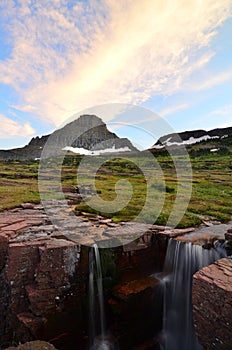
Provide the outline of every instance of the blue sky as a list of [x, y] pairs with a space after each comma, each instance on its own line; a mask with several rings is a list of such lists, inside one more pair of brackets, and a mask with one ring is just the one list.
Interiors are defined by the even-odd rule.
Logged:
[[[232, 126], [232, 0], [175, 0], [171, 1], [147, 0], [99, 0], [81, 1], [47, 0], [36, 1], [30, 0], [0, 0], [0, 149], [4, 149], [23, 146], [34, 136], [48, 133], [65, 123], [74, 114], [97, 105], [105, 104], [109, 107], [113, 103], [135, 105], [149, 110], [148, 115], [135, 112], [131, 118], [126, 115], [112, 113], [103, 108], [102, 119], [109, 124], [114, 122], [113, 130], [120, 135], [130, 137], [135, 143], [138, 141], [147, 148], [157, 137], [172, 129], [176, 132], [200, 128], [207, 130], [218, 127]], [[157, 124], [157, 114], [162, 120], [163, 124]], [[123, 121], [132, 125], [131, 127], [121, 125]]]

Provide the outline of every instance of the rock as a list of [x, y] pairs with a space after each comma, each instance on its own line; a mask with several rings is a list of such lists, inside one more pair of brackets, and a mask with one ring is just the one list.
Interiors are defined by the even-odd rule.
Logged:
[[230, 228], [230, 230], [229, 228], [225, 234], [225, 239], [228, 241], [232, 241], [232, 228]]
[[103, 219], [99, 220], [99, 223], [102, 224], [107, 224], [112, 222], [112, 220], [110, 219]]
[[186, 235], [184, 234], [189, 233], [195, 231], [195, 228], [193, 227], [189, 227], [191, 228], [179, 229], [168, 229], [160, 233], [162, 233], [162, 234], [167, 236], [171, 238], [175, 238], [176, 237]]
[[21, 206], [23, 209], [34, 209], [34, 205], [31, 203], [22, 203]]
[[213, 226], [213, 223], [208, 221], [204, 221], [202, 222], [205, 226], [209, 227]]
[[78, 266], [80, 258], [80, 248], [78, 244], [62, 239], [49, 238], [49, 240], [33, 241], [17, 243], [10, 243], [8, 247], [8, 253], [5, 269], [5, 279], [10, 289], [10, 298], [8, 308], [11, 326], [17, 334], [19, 338], [25, 341], [30, 340], [32, 335], [36, 338], [36, 332], [51, 314], [57, 312], [56, 296], [63, 298], [70, 288], [71, 282], [78, 270]]
[[56, 350], [56, 348], [51, 344], [44, 341], [41, 341], [38, 340], [34, 341], [28, 342], [18, 346], [19, 347], [10, 347], [5, 350]]
[[231, 230], [228, 230], [226, 234], [225, 232], [225, 240], [230, 241], [232, 241], [232, 232], [228, 232]]
[[231, 349], [231, 329], [232, 323], [231, 319], [232, 309], [232, 259], [224, 258], [217, 261], [213, 264], [203, 268], [194, 275], [193, 280], [192, 296], [193, 306], [194, 322], [196, 333], [204, 349], [211, 350], [226, 350]]
[[[47, 135], [40, 137], [33, 137], [29, 144], [21, 148], [6, 150], [0, 150], [0, 159], [17, 159], [19, 160], [40, 158], [44, 146], [49, 143], [50, 149], [47, 147], [47, 151], [46, 155], [57, 155], [64, 154], [68, 151], [62, 151], [62, 149], [68, 146], [79, 148], [84, 148], [89, 150], [106, 149], [115, 147], [117, 149], [126, 147], [130, 150], [136, 152], [137, 150], [127, 138], [119, 138], [116, 134], [111, 132], [107, 129], [106, 125], [101, 119], [94, 115], [82, 115], [77, 119], [66, 125], [62, 128], [53, 132], [51, 135]], [[49, 138], [49, 142], [47, 142]]]
[[156, 331], [161, 329], [162, 325], [162, 302], [159, 293], [159, 282], [154, 278], [149, 276], [144, 278], [126, 282], [118, 285], [113, 288], [113, 297], [108, 301], [115, 315], [116, 323], [123, 326], [122, 333], [126, 333], [126, 337], [122, 334], [120, 341], [124, 349], [135, 349], [136, 345], [141, 343], [153, 336]]
[[[130, 340], [134, 338], [131, 326], [132, 319], [140, 312], [144, 316], [151, 313], [150, 302], [153, 298], [153, 286], [155, 279], [148, 277], [158, 265], [162, 266], [166, 249], [166, 236], [158, 235], [157, 225], [154, 232], [148, 230], [151, 226], [134, 222], [122, 224], [115, 224], [108, 220], [96, 215], [84, 213], [85, 221], [82, 216], [70, 218], [64, 215], [65, 229], [59, 230], [48, 218], [41, 206], [33, 208], [10, 210], [0, 213], [0, 326], [1, 342], [10, 342], [16, 334], [18, 341], [25, 342], [35, 339], [57, 339], [64, 333], [68, 343], [71, 331], [60, 315], [67, 316], [67, 307], [72, 316], [73, 306], [78, 304], [78, 311], [75, 316], [75, 321], [78, 317], [75, 336], [78, 332], [78, 341], [84, 337], [85, 332], [83, 318], [88, 313], [83, 307], [82, 298], [86, 298], [88, 275], [88, 248], [84, 245], [92, 245], [97, 242], [99, 246], [108, 247], [113, 239], [124, 238], [130, 240], [137, 238], [133, 243], [115, 248], [115, 264], [121, 272], [122, 280], [120, 293], [130, 300], [128, 307], [122, 297], [117, 299], [122, 306], [123, 314], [127, 315], [127, 326], [131, 328]], [[142, 317], [136, 325], [138, 335], [137, 344], [143, 341], [143, 337], [138, 333], [149, 333], [149, 338], [153, 333], [153, 313], [147, 329], [142, 330]], [[53, 201], [50, 206], [60, 218], [60, 203]], [[102, 225], [89, 220], [93, 219], [105, 221]], [[53, 324], [53, 320], [59, 318], [58, 326]], [[142, 298], [145, 305], [144, 309], [140, 303]], [[59, 341], [54, 344], [59, 348]], [[52, 329], [52, 337], [50, 333], [50, 325]], [[80, 241], [83, 245], [80, 251]], [[129, 281], [124, 279], [129, 276]], [[133, 308], [138, 305], [138, 309]], [[132, 310], [132, 315], [128, 312]], [[39, 333], [42, 329], [44, 333]]]
[[134, 280], [121, 285], [115, 287], [113, 291], [114, 295], [119, 299], [126, 301], [129, 297], [143, 293], [149, 288], [153, 289], [154, 288], [158, 285], [158, 281], [153, 277], [145, 277], [147, 278], [136, 280]]

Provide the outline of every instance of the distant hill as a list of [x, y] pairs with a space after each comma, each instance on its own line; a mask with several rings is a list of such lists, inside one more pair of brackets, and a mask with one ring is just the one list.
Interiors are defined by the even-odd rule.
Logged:
[[36, 137], [32, 138], [28, 145], [21, 148], [6, 150], [0, 150], [0, 159], [8, 160], [12, 159], [19, 160], [35, 159], [41, 157], [41, 153], [45, 145], [48, 141], [52, 150], [53, 154], [60, 154], [68, 151], [72, 153], [87, 154], [98, 154], [104, 151], [109, 153], [114, 152], [125, 152], [138, 151], [127, 138], [120, 138], [114, 133], [110, 132], [107, 128], [105, 123], [98, 117], [94, 115], [82, 115], [77, 119], [66, 125], [62, 128], [54, 132], [50, 135], [46, 135], [41, 137]]
[[163, 136], [149, 149], [152, 151], [159, 151], [171, 149], [177, 149], [183, 147], [183, 146], [193, 153], [199, 153], [215, 152], [228, 153], [232, 151], [232, 127], [228, 127], [226, 128], [219, 128], [208, 131], [202, 130], [185, 131], [178, 133], [174, 133]]

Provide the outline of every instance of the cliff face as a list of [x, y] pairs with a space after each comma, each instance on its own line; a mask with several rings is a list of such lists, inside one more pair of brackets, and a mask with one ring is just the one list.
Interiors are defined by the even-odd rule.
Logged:
[[97, 150], [115, 147], [116, 149], [124, 147], [128, 147], [131, 151], [136, 151], [136, 149], [127, 138], [119, 138], [116, 134], [111, 132], [107, 129], [106, 125], [101, 119], [94, 115], [82, 115], [82, 116], [49, 135], [44, 135], [46, 136], [32, 138], [28, 145], [22, 148], [7, 150], [0, 150], [0, 159], [19, 159], [17, 160], [40, 158], [43, 147], [49, 139], [51, 147], [57, 150], [58, 154], [65, 147], [70, 146], [76, 148], [83, 148], [89, 150]]
[[[24, 342], [35, 339], [40, 339], [51, 341], [56, 347], [69, 350], [76, 349], [77, 342], [81, 348], [85, 348], [88, 335], [88, 247], [81, 246], [78, 238], [68, 229], [61, 232], [52, 224], [41, 206], [24, 205], [22, 207], [0, 213], [0, 347], [4, 348], [13, 342]], [[117, 328], [119, 324], [126, 325], [130, 330], [130, 334], [124, 334], [125, 328], [119, 329], [119, 337], [123, 343], [143, 341], [154, 334], [154, 326], [156, 317], [160, 323], [162, 310], [158, 310], [156, 316], [151, 312], [150, 303], [157, 280], [148, 276], [154, 271], [161, 268], [166, 250], [166, 238], [162, 236], [156, 236], [157, 230], [149, 232], [136, 241], [124, 246], [108, 250], [103, 249], [103, 261], [107, 262], [105, 273], [106, 307], [111, 315], [116, 309], [116, 314], [113, 318], [109, 317], [110, 322]], [[91, 229], [91, 237], [99, 238], [100, 230], [106, 230], [107, 234], [123, 231], [123, 226], [98, 218], [94, 221], [86, 215], [81, 222], [83, 232], [88, 236], [87, 229]], [[144, 328], [146, 317], [137, 319], [135, 315], [142, 310], [149, 310], [151, 317]], [[115, 292], [117, 297], [112, 298], [111, 287], [117, 283]], [[133, 310], [134, 320], [128, 315], [128, 310]], [[135, 328], [139, 331], [136, 340], [133, 334]], [[128, 299], [128, 303], [124, 303], [124, 299]]]
[[195, 274], [193, 280], [193, 288], [192, 292], [194, 320], [196, 333], [204, 349], [211, 350], [227, 350], [231, 349], [231, 325], [232, 303], [232, 260], [224, 257], [213, 264], [202, 269]]

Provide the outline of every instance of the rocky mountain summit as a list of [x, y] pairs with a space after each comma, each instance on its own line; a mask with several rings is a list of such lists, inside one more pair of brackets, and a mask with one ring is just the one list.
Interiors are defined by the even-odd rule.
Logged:
[[198, 148], [209, 148], [211, 151], [216, 152], [218, 147], [231, 147], [232, 143], [232, 127], [228, 127], [226, 128], [219, 128], [208, 131], [202, 130], [185, 131], [178, 133], [174, 133], [163, 136], [150, 148], [153, 150], [161, 150], [167, 148], [177, 148], [181, 146], [189, 147], [193, 147], [198, 146]]
[[108, 150], [108, 152], [125, 152], [136, 151], [136, 149], [127, 138], [120, 138], [114, 133], [108, 130], [105, 123], [98, 117], [94, 115], [81, 115], [80, 117], [61, 128], [55, 131], [51, 134], [40, 137], [36, 137], [32, 138], [28, 145], [21, 148], [6, 150], [0, 150], [0, 159], [10, 160], [11, 159], [20, 160], [40, 158], [42, 150], [46, 144], [60, 155], [62, 150], [67, 151], [71, 151], [74, 153], [87, 154], [86, 150], [93, 152], [97, 150]]

